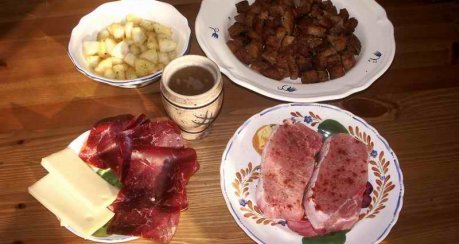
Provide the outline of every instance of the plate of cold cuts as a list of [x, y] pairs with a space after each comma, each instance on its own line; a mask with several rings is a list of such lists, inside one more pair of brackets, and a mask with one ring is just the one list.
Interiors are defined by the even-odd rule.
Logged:
[[342, 98], [367, 88], [388, 69], [394, 57], [395, 51], [394, 29], [383, 8], [375, 0], [357, 0], [353, 1], [341, 0], [284, 0], [280, 1], [260, 0], [237, 0], [233, 1], [203, 0], [195, 24], [196, 39], [207, 56], [218, 64], [221, 71], [237, 84], [265, 96], [275, 99], [292, 102], [316, 102]]
[[179, 127], [173, 122], [169, 120], [151, 120], [144, 115], [135, 116], [127, 114], [104, 119], [96, 123], [92, 129], [82, 134], [70, 143], [69, 147], [106, 181], [119, 189], [116, 200], [108, 207], [114, 214], [112, 219], [89, 237], [85, 236], [63, 222], [63, 226], [80, 237], [97, 242], [114, 243], [130, 241], [140, 237], [161, 243], [169, 243], [175, 234], [179, 222], [180, 212], [186, 210], [188, 206], [188, 202], [185, 188], [190, 178], [199, 168], [195, 150], [186, 146], [185, 140], [181, 136]]
[[220, 171], [222, 192], [229, 210], [237, 223], [256, 243], [376, 243], [383, 241], [397, 221], [402, 206], [404, 192], [403, 177], [397, 157], [385, 139], [371, 126], [362, 119], [335, 106], [311, 103], [290, 103], [269, 108], [251, 117], [234, 134], [223, 153]]

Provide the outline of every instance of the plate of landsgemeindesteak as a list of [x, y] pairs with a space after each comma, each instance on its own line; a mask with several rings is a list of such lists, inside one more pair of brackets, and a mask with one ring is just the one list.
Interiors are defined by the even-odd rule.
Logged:
[[402, 172], [397, 158], [387, 142], [376, 130], [362, 119], [351, 113], [330, 105], [302, 103], [292, 103], [279, 105], [265, 110], [251, 117], [237, 130], [229, 142], [223, 154], [220, 172], [222, 192], [230, 212], [238, 224], [255, 242], [263, 243], [378, 243], [386, 237], [397, 220], [402, 206], [404, 190]]

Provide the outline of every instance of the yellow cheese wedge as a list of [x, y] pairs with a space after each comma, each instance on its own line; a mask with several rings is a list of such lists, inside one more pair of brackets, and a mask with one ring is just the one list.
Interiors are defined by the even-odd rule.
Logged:
[[55, 174], [49, 174], [44, 177], [28, 188], [30, 194], [54, 214], [64, 223], [83, 235], [84, 237], [88, 237], [105, 224], [114, 216], [114, 213], [105, 208], [95, 210], [86, 206], [77, 198], [75, 198], [73, 193]]
[[98, 175], [77, 155], [70, 149], [67, 148], [44, 158], [43, 157], [41, 164], [49, 173], [54, 175], [61, 180], [61, 182], [67, 185], [69, 191], [83, 204], [87, 207], [93, 209], [103, 209], [109, 206], [116, 198], [119, 191], [118, 189], [107, 182]]

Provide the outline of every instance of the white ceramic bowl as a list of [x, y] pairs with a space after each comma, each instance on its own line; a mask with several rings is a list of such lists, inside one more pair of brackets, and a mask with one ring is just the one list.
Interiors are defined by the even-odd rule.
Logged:
[[[374, 0], [331, 0], [338, 9], [346, 8], [351, 16], [358, 20], [358, 25], [355, 32], [361, 43], [362, 47], [355, 66], [342, 77], [330, 81], [312, 84], [301, 84], [300, 79], [292, 80], [288, 78], [279, 81], [268, 78], [254, 71], [237, 59], [228, 48], [226, 42], [230, 39], [228, 29], [234, 22], [234, 16], [237, 14], [235, 4], [240, 1], [203, 0], [195, 24], [195, 30], [197, 41], [207, 56], [219, 65], [221, 72], [228, 76], [232, 81], [246, 88], [271, 98], [285, 101], [298, 102], [316, 102], [343, 98], [357, 92], [367, 88], [388, 69], [394, 57], [395, 51], [394, 29], [386, 14], [385, 10]], [[249, 0], [250, 4], [255, 0]]]
[[172, 28], [173, 32], [172, 38], [178, 43], [177, 52], [177, 56], [182, 56], [189, 51], [190, 39], [191, 31], [187, 20], [176, 8], [169, 4], [163, 2], [152, 0], [122, 0], [103, 4], [82, 18], [77, 25], [72, 31], [68, 47], [68, 54], [78, 71], [90, 78], [96, 81], [115, 86], [126, 88], [134, 88], [144, 86], [158, 79], [161, 75], [163, 71], [159, 71], [150, 75], [130, 80], [116, 80], [103, 77], [90, 70], [85, 60], [82, 49], [83, 41], [96, 40], [98, 32], [102, 30], [113, 23], [120, 22], [130, 13], [145, 19], [152, 20]]

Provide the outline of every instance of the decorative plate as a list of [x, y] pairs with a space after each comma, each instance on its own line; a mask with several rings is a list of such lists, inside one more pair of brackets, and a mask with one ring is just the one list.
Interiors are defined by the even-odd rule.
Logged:
[[[237, 84], [261, 94], [279, 100], [294, 102], [315, 102], [343, 98], [349, 95], [367, 88], [388, 69], [394, 57], [395, 49], [394, 31], [391, 23], [388, 19], [384, 10], [375, 0], [358, 0], [354, 1], [338, 0], [332, 0], [337, 8], [346, 8], [351, 16], [356, 18], [359, 22], [355, 32], [362, 44], [362, 48], [356, 64], [346, 75], [340, 78], [325, 82], [313, 84], [301, 84], [300, 79], [292, 80], [288, 78], [279, 81], [268, 78], [252, 70], [237, 59], [229, 49], [226, 43], [229, 39], [228, 28], [233, 24], [236, 13], [235, 4], [240, 1], [203, 0], [195, 24], [195, 31], [198, 42], [205, 54], [219, 65], [221, 71]], [[255, 0], [249, 0], [250, 4]]]
[[[255, 199], [255, 192], [259, 176], [261, 159], [260, 152], [270, 133], [271, 125], [280, 124], [286, 120], [290, 120], [296, 123], [303, 123], [309, 127], [324, 134], [341, 132], [350, 134], [367, 145], [371, 151], [369, 165], [369, 181], [374, 190], [371, 194], [371, 204], [366, 208], [362, 208], [359, 220], [350, 231], [343, 235], [341, 242], [350, 243], [378, 243], [384, 239], [397, 220], [402, 206], [404, 190], [402, 173], [396, 156], [384, 138], [372, 127], [363, 120], [351, 113], [330, 105], [301, 103], [279, 105], [265, 110], [251, 117], [237, 130], [229, 142], [223, 154], [220, 171], [222, 192], [229, 210], [240, 227], [255, 241], [259, 243], [310, 243], [309, 240], [290, 230], [286, 225], [286, 221], [281, 219], [271, 219], [264, 217], [262, 211], [257, 207]], [[325, 241], [319, 239], [317, 243], [321, 243]]]
[[[82, 238], [96, 242], [109, 243], [116, 243], [129, 241], [134, 240], [139, 238], [135, 236], [116, 235], [102, 236], [100, 237], [92, 236], [89, 238], [84, 237], [84, 236], [75, 230], [68, 226], [65, 225], [63, 226], [76, 235]], [[83, 145], [87, 139], [89, 135], [90, 131], [86, 131], [86, 132], [82, 134], [70, 143], [68, 147], [78, 155]], [[98, 168], [92, 168], [96, 170]]]

